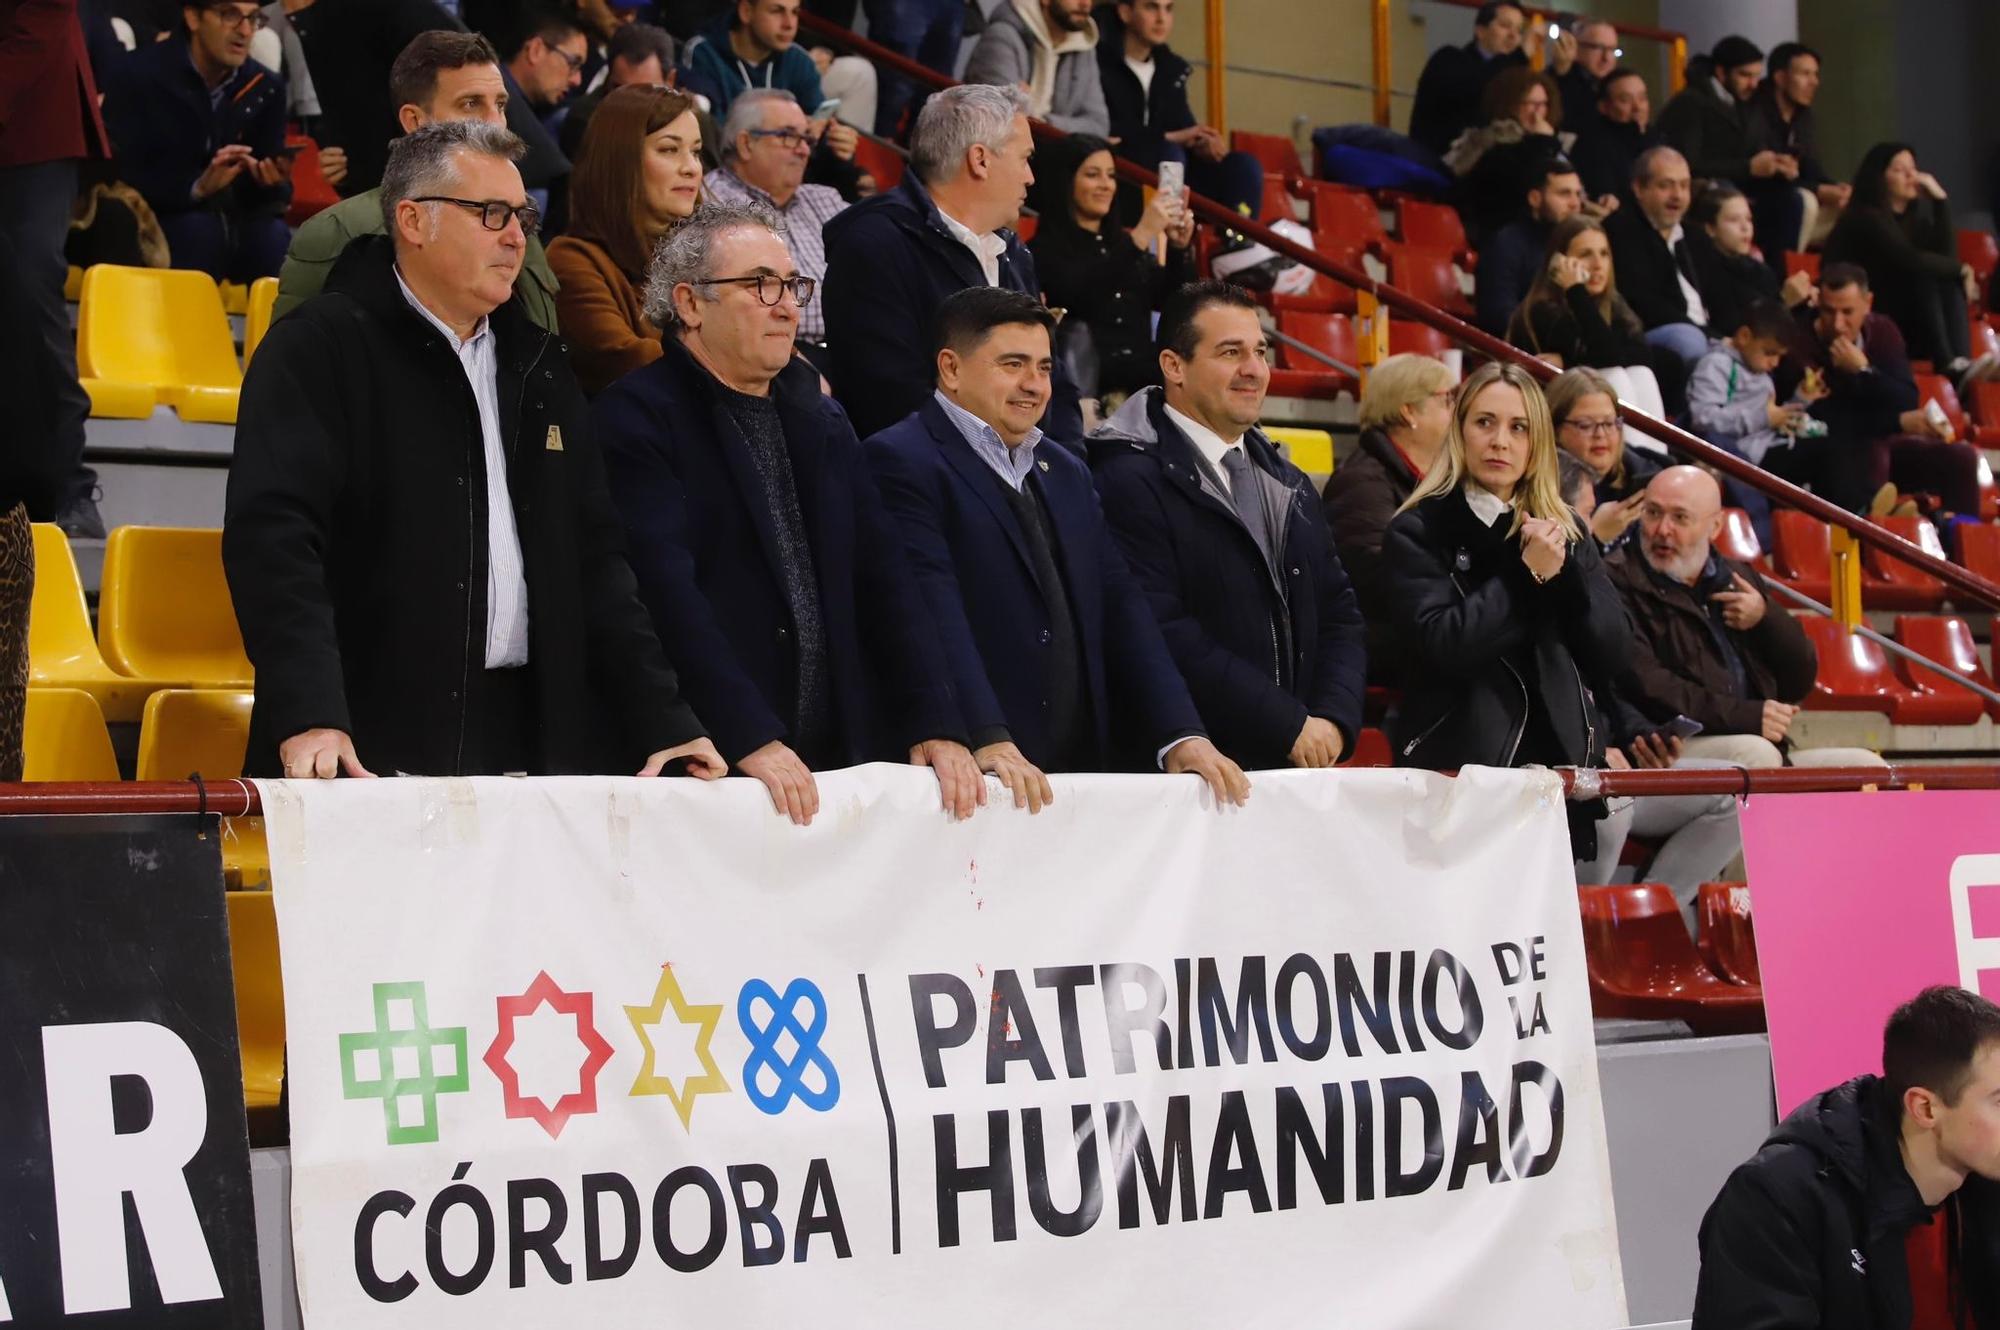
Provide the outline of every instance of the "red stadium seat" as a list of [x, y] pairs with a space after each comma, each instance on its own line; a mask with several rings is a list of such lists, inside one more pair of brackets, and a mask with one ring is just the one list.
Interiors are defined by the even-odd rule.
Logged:
[[[1895, 637], [1900, 644], [1969, 677], [1991, 689], [1994, 685], [1992, 677], [1983, 664], [1966, 619], [1954, 616], [1929, 616], [1903, 615], [1896, 618]], [[1973, 723], [1982, 709], [2000, 720], [2000, 702], [1989, 701], [1965, 689], [1952, 677], [1898, 657], [1897, 667], [1904, 683], [1914, 691], [1929, 692], [1959, 698], [1971, 704], [1972, 715], [1962, 723]]]
[[[1354, 377], [1321, 362], [1281, 341], [1278, 347], [1278, 367], [1272, 370], [1272, 394], [1289, 397], [1332, 398], [1344, 392], [1358, 394], [1359, 384]], [[1278, 314], [1278, 331], [1349, 365], [1356, 365], [1357, 351], [1353, 324], [1347, 315], [1286, 310]]]
[[1935, 399], [1951, 423], [1958, 440], [1969, 440], [1973, 432], [1971, 422], [1949, 380], [1936, 373], [1922, 373], [1914, 375], [1920, 406]]
[[1786, 251], [1783, 256], [1787, 278], [1798, 271], [1804, 271], [1810, 274], [1814, 281], [1818, 280], [1820, 270], [1821, 260], [1819, 253]]
[[1463, 319], [1472, 319], [1474, 310], [1460, 286], [1451, 252], [1398, 244], [1392, 249], [1390, 259], [1390, 284], [1433, 306]]
[[1363, 729], [1357, 738], [1354, 750], [1347, 764], [1354, 767], [1383, 768], [1393, 766], [1393, 754], [1385, 732], [1379, 728], [1369, 727]]
[[1264, 181], [1260, 220], [1267, 224], [1278, 220], [1295, 221], [1297, 217], [1292, 194], [1287, 190], [1283, 177], [1267, 174]]
[[1701, 885], [1698, 897], [1698, 949], [1703, 959], [1716, 974], [1727, 982], [1745, 987], [1760, 988], [1761, 976], [1755, 947], [1751, 897], [1746, 885], [1740, 882], [1712, 882]]
[[1282, 181], [1305, 176], [1305, 172], [1296, 147], [1292, 140], [1282, 136], [1235, 130], [1230, 135], [1230, 150], [1244, 152], [1256, 158], [1269, 174]]
[[1973, 441], [1982, 447], [2000, 447], [2000, 381], [1982, 381], [1972, 385], [1972, 411], [1976, 419], [1976, 431]]
[[858, 134], [854, 162], [876, 181], [878, 192], [887, 192], [900, 184], [906, 167], [905, 158], [892, 146], [867, 134]]
[[1958, 254], [1962, 263], [1970, 265], [1983, 288], [2000, 265], [2000, 242], [1990, 231], [1961, 229], [1957, 236]]
[[1747, 512], [1738, 508], [1726, 508], [1723, 513], [1723, 526], [1714, 543], [1715, 550], [1725, 558], [1744, 564], [1761, 567], [1764, 555], [1759, 538]]
[[1967, 570], [2000, 585], [2000, 527], [1988, 524], [1960, 524], [1956, 530], [1960, 552], [1960, 561]]
[[1014, 229], [1018, 238], [1024, 245], [1032, 242], [1038, 230], [1038, 215], [1024, 212], [1017, 219]]
[[1593, 1009], [1599, 1017], [1683, 1020], [1699, 1035], [1752, 1032], [1765, 1028], [1761, 989], [1730, 983], [1712, 973], [1695, 948], [1670, 889], [1658, 884], [1580, 887], [1579, 892]]
[[1469, 242], [1459, 212], [1448, 205], [1405, 198], [1398, 206], [1398, 229], [1403, 243], [1444, 251], [1456, 257], [1470, 258]]
[[[1944, 603], [1945, 586], [1934, 577], [1871, 546], [1863, 546], [1863, 602], [1869, 608], [1904, 610], [1936, 609]], [[1879, 518], [1882, 527], [1942, 559], [1946, 557], [1934, 526], [1921, 516]]]
[[1773, 540], [1771, 562], [1777, 577], [1803, 594], [1823, 602], [1829, 599], [1831, 586], [1830, 533], [1826, 524], [1797, 510], [1778, 508], [1772, 512]]
[[[1315, 271], [1311, 285], [1305, 292], [1294, 295], [1272, 292], [1259, 294], [1259, 300], [1275, 312], [1291, 310], [1318, 313], [1334, 313], [1353, 314], [1357, 309], [1355, 289]], [[1352, 249], [1344, 249], [1326, 256], [1360, 269], [1361, 265], [1360, 255]]]
[[1951, 723], [1946, 717], [1955, 713], [1951, 706], [1936, 706], [1933, 700], [1912, 694], [1900, 681], [1880, 644], [1853, 632], [1832, 619], [1816, 615], [1801, 615], [1798, 622], [1817, 650], [1818, 668], [1814, 686], [1803, 705], [1806, 709], [1881, 713], [1900, 723], [1922, 724]]
[[1310, 205], [1311, 226], [1316, 247], [1329, 251], [1340, 249], [1371, 249], [1385, 253], [1389, 238], [1382, 222], [1378, 205], [1372, 195], [1319, 182], [1306, 182], [1304, 186]]
[[1393, 318], [1390, 323], [1389, 346], [1391, 354], [1414, 353], [1441, 359], [1453, 346], [1451, 339], [1444, 333], [1409, 318]]
[[293, 157], [292, 178], [292, 198], [285, 217], [287, 225], [297, 227], [321, 211], [340, 201], [340, 197], [334, 186], [327, 181], [319, 161], [319, 146], [313, 138], [300, 134], [287, 134], [286, 147], [299, 149]]

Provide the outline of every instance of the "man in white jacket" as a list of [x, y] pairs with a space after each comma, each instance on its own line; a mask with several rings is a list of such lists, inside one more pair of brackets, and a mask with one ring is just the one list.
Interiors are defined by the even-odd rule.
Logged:
[[988, 25], [971, 54], [963, 79], [969, 83], [1022, 87], [1030, 96], [1033, 115], [1068, 133], [1109, 134], [1110, 123], [1095, 52], [1099, 34], [1090, 13], [1092, 0], [1006, 0], [990, 14]]

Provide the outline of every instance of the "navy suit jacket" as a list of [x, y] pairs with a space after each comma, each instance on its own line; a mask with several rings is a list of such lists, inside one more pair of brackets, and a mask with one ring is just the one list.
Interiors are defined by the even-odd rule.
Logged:
[[[960, 707], [972, 733], [1002, 726], [1031, 762], [1054, 760], [1039, 654], [1050, 645], [1048, 609], [1035, 579], [1027, 540], [993, 473], [933, 397], [911, 416], [868, 439], [864, 449], [885, 501], [900, 521], [909, 559], [943, 641]], [[1046, 439], [1036, 450], [1037, 472], [1073, 613], [1100, 765], [1156, 769], [1155, 755], [1175, 738], [1203, 732], [1200, 719], [1141, 588], [1132, 576], [1101, 512], [1087, 465], [1073, 453]]]
[[[628, 556], [663, 645], [681, 671], [683, 691], [731, 765], [771, 741], [795, 742], [784, 718], [793, 708], [797, 677], [795, 627], [784, 589], [777, 533], [756, 468], [713, 379], [670, 333], [663, 358], [623, 377], [592, 402], [592, 422], [628, 536]], [[935, 634], [902, 556], [901, 539], [862, 461], [859, 444], [840, 407], [818, 391], [818, 373], [796, 358], [773, 384], [815, 570], [830, 674], [829, 696], [844, 763], [906, 759], [909, 746], [929, 738], [967, 739]]]

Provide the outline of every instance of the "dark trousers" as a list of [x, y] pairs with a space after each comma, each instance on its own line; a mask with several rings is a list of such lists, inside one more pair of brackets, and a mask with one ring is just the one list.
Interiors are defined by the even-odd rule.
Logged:
[[[86, 420], [90, 413], [90, 400], [78, 381], [75, 344], [64, 295], [67, 266], [64, 251], [71, 207], [77, 192], [77, 162], [65, 161], [0, 168], [0, 229], [5, 231], [18, 258], [30, 311], [58, 365], [59, 445], [65, 454], [75, 459], [75, 470], [64, 501], [88, 497], [96, 484], [96, 474], [82, 464]], [[56, 513], [32, 513], [37, 520], [53, 519]]]
[[[964, 13], [963, 0], [864, 0], [870, 39], [947, 76], [955, 75]], [[907, 108], [913, 117], [925, 94], [913, 81], [883, 71], [880, 78], [875, 133], [884, 138], [895, 138]]]
[[1798, 249], [1804, 218], [1805, 203], [1795, 182], [1775, 178], [1756, 183], [1745, 191], [1752, 208], [1755, 241], [1766, 262], [1782, 280], [1785, 275], [1783, 256], [1786, 251]]
[[472, 775], [540, 774], [541, 768], [538, 715], [534, 687], [534, 676], [531, 667], [480, 670], [473, 675], [467, 703], [466, 734], [463, 773]]
[[1970, 337], [1965, 293], [1961, 282], [1955, 277], [1949, 279], [1912, 275], [1882, 285], [1876, 294], [1876, 309], [1890, 317], [1904, 335], [1910, 357], [1929, 361], [1936, 372], [1943, 372], [1952, 361], [1968, 357]]
[[290, 242], [290, 232], [281, 217], [262, 215], [236, 216], [205, 210], [163, 215], [159, 218], [175, 267], [200, 270], [217, 279], [247, 284], [261, 277], [278, 275]]
[[1864, 513], [1881, 482], [1869, 483], [1874, 470], [1874, 454], [1867, 440], [1855, 439], [1837, 431], [1818, 439], [1799, 439], [1790, 445], [1769, 450], [1762, 461], [1765, 469], [1781, 478], [1811, 489], [1816, 495], [1852, 512]]

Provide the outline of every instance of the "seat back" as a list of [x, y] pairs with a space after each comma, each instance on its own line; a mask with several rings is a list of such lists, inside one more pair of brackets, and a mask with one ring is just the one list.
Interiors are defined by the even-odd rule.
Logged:
[[1363, 768], [1385, 768], [1393, 765], [1393, 753], [1385, 732], [1378, 727], [1366, 727], [1357, 736], [1353, 754], [1348, 760], [1348, 765]]
[[1317, 490], [1331, 475], [1335, 466], [1335, 453], [1332, 435], [1326, 430], [1311, 428], [1276, 426], [1262, 426], [1262, 431], [1273, 444], [1280, 447], [1285, 457], [1312, 479]]
[[279, 289], [279, 280], [274, 277], [264, 277], [256, 280], [250, 287], [246, 311], [243, 344], [243, 363], [247, 370], [256, 349], [270, 326]]
[[1744, 564], [1752, 564], [1763, 557], [1763, 550], [1755, 528], [1747, 512], [1738, 508], [1725, 508], [1723, 514], [1723, 524], [1714, 544], [1714, 549], [1725, 558]]
[[1761, 974], [1755, 947], [1751, 899], [1747, 886], [1739, 882], [1712, 882], [1701, 885], [1698, 897], [1699, 951], [1718, 976], [1731, 983], [1751, 987], [1761, 986]]
[[195, 773], [210, 781], [241, 777], [253, 699], [251, 691], [164, 689], [149, 696], [142, 717], [135, 778], [142, 781], [178, 781]]
[[1390, 258], [1390, 281], [1392, 285], [1440, 309], [1463, 312], [1470, 307], [1460, 285], [1450, 251], [1432, 249], [1411, 245], [1402, 245], [1395, 248]]
[[229, 891], [226, 896], [230, 946], [246, 1107], [273, 1107], [279, 1102], [284, 1068], [285, 1016], [274, 901], [271, 891]]
[[1398, 225], [1401, 238], [1406, 244], [1427, 247], [1453, 254], [1468, 248], [1468, 241], [1462, 220], [1457, 210], [1447, 205], [1406, 198], [1398, 206]]
[[1808, 273], [1815, 282], [1819, 279], [1821, 256], [1815, 252], [1799, 252], [1787, 250], [1783, 256], [1784, 264], [1787, 277], [1802, 271]]
[[858, 134], [854, 162], [876, 180], [879, 192], [887, 192], [900, 184], [907, 165], [903, 156], [892, 146], [866, 133]]
[[52, 523], [37, 523], [31, 527], [36, 571], [32, 593], [29, 627], [30, 683], [38, 685], [58, 685], [73, 677], [105, 673], [106, 669], [91, 627], [89, 611], [78, 568], [65, 533]]
[[[1863, 556], [1864, 569], [1871, 578], [1928, 593], [1940, 601], [1943, 596], [1943, 586], [1935, 577], [1870, 545], [1865, 545]], [[1930, 521], [1920, 516], [1886, 516], [1876, 520], [1884, 528], [1942, 560], [1946, 557], [1936, 529]]]
[[[1895, 623], [1895, 638], [1902, 646], [1992, 688], [1993, 682], [1981, 659], [1971, 630], [1966, 620], [1957, 616], [1899, 615]], [[1962, 687], [1957, 679], [1905, 658], [1898, 658], [1896, 664], [1906, 684], [1921, 691], [1954, 693]], [[1990, 713], [2000, 715], [2000, 704], [1981, 698], [1981, 705]]]
[[1957, 234], [1957, 249], [1961, 262], [1971, 267], [1980, 283], [1984, 285], [2000, 265], [2000, 242], [1991, 231], [1960, 229]]
[[2000, 428], [2000, 381], [1984, 380], [1972, 384], [1974, 414], [1982, 425], [1990, 429]]
[[1800, 616], [1798, 621], [1817, 651], [1818, 665], [1814, 688], [1806, 705], [1835, 709], [1888, 710], [1908, 692], [1899, 682], [1881, 645], [1852, 632], [1837, 621], [1817, 615]]
[[1658, 997], [1682, 995], [1703, 984], [1707, 971], [1690, 938], [1678, 906], [1669, 887], [1644, 883], [1612, 886], [1579, 887], [1588, 969], [1592, 978], [1620, 993]]
[[1957, 440], [1966, 440], [1971, 432], [1970, 420], [1955, 390], [1949, 380], [1939, 373], [1919, 373], [1914, 375], [1920, 406], [1930, 401], [1936, 401], [1951, 424]]
[[78, 688], [28, 688], [24, 726], [24, 780], [32, 782], [63, 781], [119, 781], [121, 777], [103, 714], [94, 698]]
[[98, 264], [86, 270], [78, 317], [77, 348], [79, 371], [83, 376], [172, 390], [186, 387], [239, 388], [242, 374], [221, 296], [213, 279], [199, 271]]
[[1451, 339], [1444, 333], [1412, 319], [1399, 318], [1390, 320], [1389, 347], [1391, 354], [1414, 353], [1442, 359], [1452, 347]]
[[[1357, 349], [1352, 320], [1346, 315], [1284, 310], [1277, 317], [1279, 331], [1308, 345], [1349, 366], [1357, 364]], [[1331, 373], [1340, 372], [1281, 341], [1278, 351], [1280, 365], [1286, 368]]]
[[1773, 563], [1780, 576], [1788, 580], [1829, 581], [1831, 576], [1830, 529], [1826, 523], [1794, 509], [1778, 508], [1772, 511]]
[[1305, 176], [1305, 172], [1295, 144], [1291, 139], [1282, 136], [1235, 130], [1230, 135], [1230, 150], [1244, 152], [1257, 159], [1267, 172], [1281, 180]]
[[1277, 221], [1296, 221], [1297, 217], [1292, 194], [1287, 190], [1283, 176], [1268, 173], [1264, 178], [1259, 220], [1267, 224]]
[[319, 145], [311, 137], [300, 134], [287, 134], [286, 147], [298, 149], [293, 157], [292, 182], [292, 195], [286, 215], [287, 225], [296, 228], [321, 211], [337, 203], [340, 197], [336, 189], [326, 178], [319, 162]]
[[100, 643], [111, 667], [134, 677], [196, 686], [249, 686], [252, 676], [222, 568], [220, 530], [123, 526], [113, 531], [107, 543], [99, 611]]
[[1959, 541], [1961, 562], [1970, 571], [1995, 583], [2000, 583], [2000, 526], [1985, 524], [1960, 524], [1955, 531]]
[[1377, 203], [1371, 195], [1357, 191], [1332, 187], [1313, 181], [1307, 186], [1311, 212], [1311, 227], [1316, 248], [1323, 250], [1346, 249], [1361, 249], [1386, 243], [1388, 239]]

